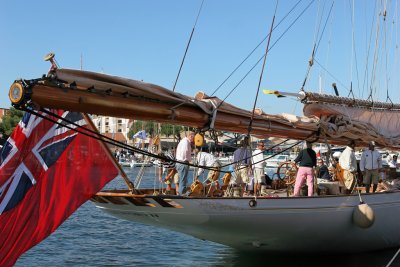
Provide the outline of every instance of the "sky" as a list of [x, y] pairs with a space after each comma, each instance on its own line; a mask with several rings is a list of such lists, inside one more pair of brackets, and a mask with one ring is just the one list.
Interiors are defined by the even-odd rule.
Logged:
[[[61, 68], [81, 69], [88, 70], [152, 83], [172, 89], [192, 30], [198, 18], [191, 42], [175, 91], [193, 97], [198, 90], [210, 95], [219, 87], [215, 95], [241, 108], [252, 109], [255, 100], [262, 69], [262, 59], [267, 47], [267, 37], [275, 15], [274, 25], [260, 88], [298, 93], [306, 77], [305, 90], [333, 93], [331, 85], [335, 81], [342, 96], [348, 96], [351, 83], [355, 97], [367, 99], [370, 93], [374, 100], [386, 101], [388, 91], [392, 102], [399, 102], [398, 33], [397, 3], [393, 1], [377, 1], [345, 0], [341, 1], [291, 0], [270, 1], [208, 0], [115, 0], [23, 1], [19, 0], [11, 1], [0, 0], [0, 107], [9, 108], [8, 90], [13, 81], [20, 78], [29, 79], [40, 77], [48, 71], [50, 64], [42, 59], [48, 52], [54, 52]], [[302, 114], [302, 105], [293, 98], [281, 98], [260, 94], [255, 105], [270, 114], [287, 113]], [[223, 82], [258, 45], [259, 46], [232, 76], [220, 87]], [[314, 47], [316, 48], [314, 64], [308, 73], [308, 63]], [[385, 9], [386, 20], [382, 19]]]

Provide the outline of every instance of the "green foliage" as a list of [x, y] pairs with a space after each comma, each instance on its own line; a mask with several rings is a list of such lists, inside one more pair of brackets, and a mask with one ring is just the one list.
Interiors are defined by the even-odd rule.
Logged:
[[0, 133], [2, 136], [0, 139], [0, 144], [4, 144], [4, 143], [8, 138], [11, 134], [15, 127], [21, 119], [23, 115], [23, 112], [14, 108], [11, 108], [8, 113], [2, 117], [2, 121], [0, 123]]

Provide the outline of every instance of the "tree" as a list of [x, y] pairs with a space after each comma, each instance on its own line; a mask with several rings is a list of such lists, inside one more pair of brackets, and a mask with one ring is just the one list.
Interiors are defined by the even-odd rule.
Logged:
[[132, 139], [134, 134], [142, 130], [145, 130], [147, 134], [148, 134], [152, 135], [154, 132], [156, 128], [153, 122], [145, 121], [135, 121], [132, 125], [129, 132], [128, 133], [128, 138], [131, 139]]
[[21, 119], [23, 115], [23, 112], [14, 108], [10, 108], [9, 112], [5, 115], [2, 117], [2, 121], [0, 123], [0, 144], [3, 145], [13, 131], [15, 127]]

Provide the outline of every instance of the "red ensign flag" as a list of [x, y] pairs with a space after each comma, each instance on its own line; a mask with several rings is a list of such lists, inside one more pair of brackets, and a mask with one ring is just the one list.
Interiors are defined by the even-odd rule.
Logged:
[[[118, 169], [113, 160], [99, 141], [65, 127], [65, 125], [76, 128], [73, 124], [68, 125], [65, 121], [61, 126], [43, 118], [32, 115], [27, 112], [3, 147], [0, 154], [0, 266], [12, 266], [17, 260], [20, 255], [43, 240], [59, 227], [73, 212], [111, 180], [115, 178], [119, 173]], [[58, 111], [51, 111], [65, 118], [66, 120], [93, 130], [81, 113]], [[51, 116], [43, 113], [46, 118]], [[54, 116], [52, 120], [58, 120]]]

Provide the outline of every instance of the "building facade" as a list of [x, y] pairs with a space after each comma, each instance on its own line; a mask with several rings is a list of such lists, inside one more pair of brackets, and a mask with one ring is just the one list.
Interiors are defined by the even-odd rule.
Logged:
[[128, 143], [129, 140], [128, 135], [130, 127], [132, 124], [132, 120], [123, 118], [110, 117], [104, 116], [93, 116], [92, 119], [95, 125], [101, 134], [103, 134], [111, 137], [114, 135], [115, 138], [117, 135], [120, 140], [116, 140], [118, 141]]
[[1, 108], [0, 109], [0, 123], [2, 121], [2, 117], [5, 115], [9, 114], [10, 110], [9, 109]]

